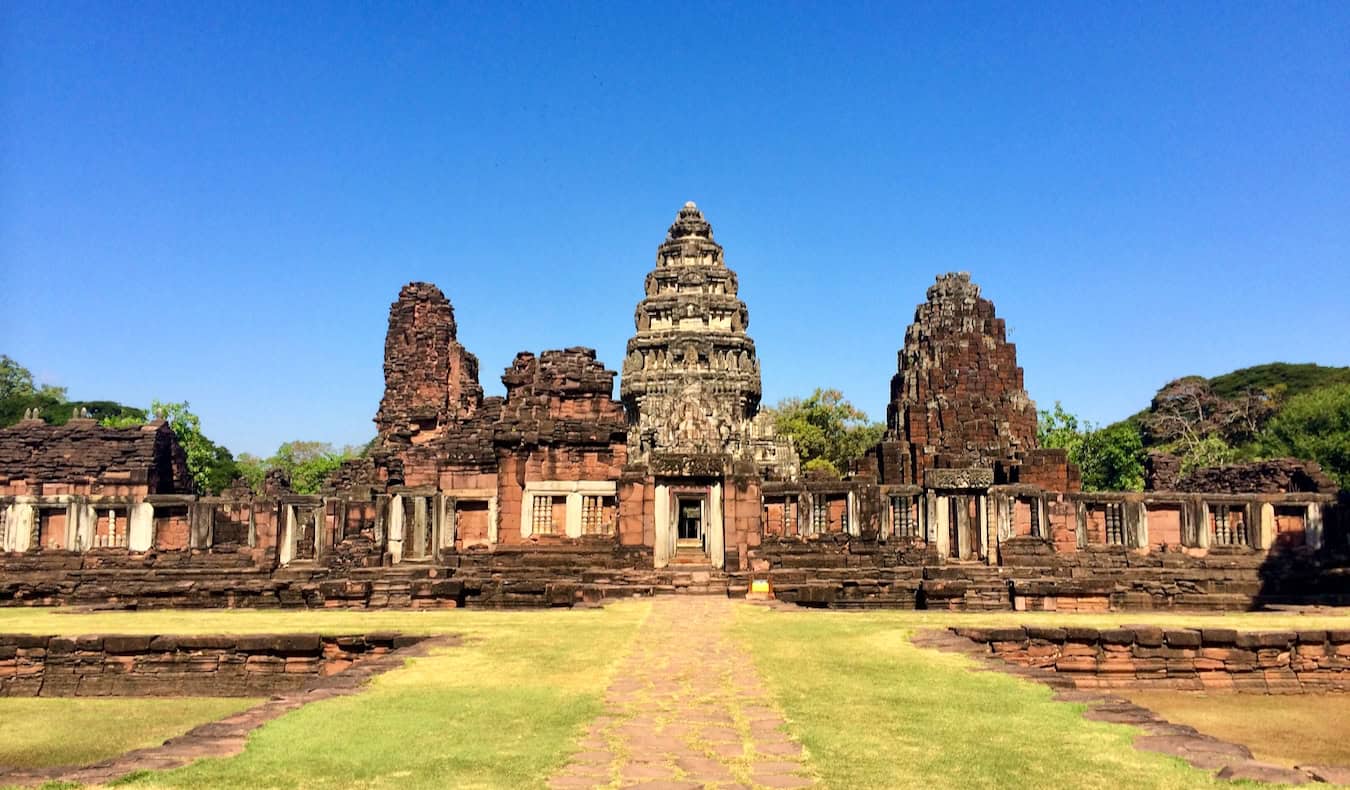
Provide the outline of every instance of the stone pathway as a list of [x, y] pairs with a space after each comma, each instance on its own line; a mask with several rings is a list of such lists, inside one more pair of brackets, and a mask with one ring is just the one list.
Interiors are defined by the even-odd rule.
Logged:
[[678, 596], [655, 599], [631, 653], [622, 661], [607, 692], [605, 713], [594, 721], [570, 763], [548, 783], [551, 788], [632, 787], [674, 790], [682, 788], [797, 788], [815, 785], [804, 766], [801, 746], [787, 737], [782, 716], [773, 706], [749, 658], [726, 634], [738, 603], [714, 596]]

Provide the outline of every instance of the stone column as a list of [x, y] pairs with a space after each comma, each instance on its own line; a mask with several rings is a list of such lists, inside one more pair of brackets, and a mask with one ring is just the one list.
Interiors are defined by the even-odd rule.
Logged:
[[725, 531], [722, 487], [721, 483], [714, 483], [710, 489], [707, 511], [707, 522], [705, 526], [706, 544], [711, 563], [715, 569], [722, 570], [725, 564]]
[[861, 532], [861, 526], [858, 520], [858, 510], [856, 506], [856, 498], [851, 490], [846, 493], [846, 510], [848, 521], [848, 534], [855, 537], [860, 536]]
[[1263, 550], [1268, 550], [1272, 548], [1275, 540], [1275, 520], [1274, 505], [1269, 502], [1264, 502], [1259, 505], [1259, 514], [1253, 539], [1254, 547]]
[[91, 505], [86, 504], [76, 508], [79, 514], [75, 546], [81, 551], [87, 551], [94, 547], [96, 536], [98, 515], [96, 509]]
[[439, 514], [438, 523], [438, 536], [436, 545], [441, 549], [454, 549], [457, 533], [457, 501], [454, 497], [442, 495], [436, 495], [440, 504], [437, 510]]
[[655, 540], [654, 547], [654, 565], [658, 568], [665, 568], [673, 555], [673, 546], [672, 529], [670, 521], [670, 499], [668, 486], [659, 484], [655, 486], [654, 507]]
[[582, 534], [582, 523], [583, 495], [577, 491], [572, 491], [566, 494], [566, 503], [564, 533], [570, 538], [580, 538]]
[[7, 535], [6, 540], [8, 544], [5, 550], [20, 553], [29, 551], [35, 516], [35, 509], [31, 504], [23, 503], [17, 503], [9, 506], [7, 520]]
[[1322, 509], [1320, 503], [1308, 503], [1305, 522], [1305, 543], [1311, 550], [1320, 550], [1323, 545], [1324, 534]]
[[[997, 538], [997, 543], [1001, 546], [1002, 542], [1013, 537], [1015, 528], [1013, 522], [1014, 512], [1017, 506], [1017, 498], [1007, 495], [991, 495], [994, 506], [994, 520]], [[1036, 507], [1034, 500], [1029, 507]]]
[[965, 560], [971, 556], [972, 548], [970, 538], [969, 517], [969, 495], [956, 495], [954, 498], [957, 504], [956, 521], [956, 528], [958, 544], [958, 559]]
[[414, 496], [413, 501], [413, 533], [412, 538], [413, 550], [409, 553], [412, 559], [424, 559], [426, 550], [429, 524], [428, 523], [428, 498], [424, 496]]
[[284, 521], [278, 543], [278, 560], [281, 565], [287, 565], [294, 559], [296, 538], [296, 515], [294, 505], [284, 505]]
[[945, 562], [950, 557], [950, 512], [949, 497], [942, 495], [934, 495], [929, 497], [933, 504], [929, 512], [934, 512], [936, 528], [935, 543], [941, 561]]
[[498, 496], [494, 495], [488, 499], [488, 518], [487, 537], [490, 545], [495, 546], [498, 541]]
[[1144, 502], [1141, 500], [1133, 504], [1136, 508], [1137, 528], [1137, 538], [1138, 546], [1142, 552], [1149, 553], [1151, 550], [1149, 539], [1148, 520], [1148, 508]]
[[152, 505], [146, 502], [140, 502], [131, 508], [128, 527], [128, 550], [132, 552], [143, 552], [148, 551], [152, 548], [154, 541], [154, 509]]
[[996, 565], [998, 560], [997, 542], [998, 543], [996, 528], [989, 516], [989, 498], [987, 494], [976, 494], [975, 498], [976, 506], [976, 528], [975, 533], [979, 538], [984, 555], [984, 559], [987, 564]]
[[393, 495], [390, 502], [387, 525], [388, 533], [387, 544], [392, 563], [400, 563], [403, 558], [405, 522], [405, 510], [404, 497], [400, 495]]
[[1086, 548], [1088, 544], [1087, 515], [1085, 503], [1080, 500], [1074, 503], [1075, 513], [1075, 522], [1076, 544], [1077, 548], [1081, 550]]

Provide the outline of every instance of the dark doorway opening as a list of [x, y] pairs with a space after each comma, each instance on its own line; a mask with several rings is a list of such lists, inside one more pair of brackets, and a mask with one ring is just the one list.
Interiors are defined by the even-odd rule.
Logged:
[[681, 497], [678, 501], [678, 530], [677, 537], [680, 544], [687, 545], [697, 545], [701, 546], [703, 535], [702, 521], [703, 517], [703, 504], [701, 499]]

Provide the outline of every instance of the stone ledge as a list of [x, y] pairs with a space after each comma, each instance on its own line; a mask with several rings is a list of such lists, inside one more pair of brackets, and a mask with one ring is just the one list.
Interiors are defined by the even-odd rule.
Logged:
[[421, 642], [425, 637], [390, 632], [344, 635], [290, 634], [206, 635], [89, 635], [70, 637], [0, 633], [0, 697], [123, 696], [257, 696], [313, 688], [370, 659], [399, 651]]

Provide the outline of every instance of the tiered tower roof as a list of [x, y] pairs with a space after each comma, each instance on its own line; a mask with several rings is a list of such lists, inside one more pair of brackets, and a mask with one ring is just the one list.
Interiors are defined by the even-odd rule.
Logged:
[[714, 241], [712, 227], [692, 201], [682, 207], [657, 252], [656, 268], [645, 277], [645, 298], [638, 304], [635, 317], [636, 334], [629, 340], [622, 373], [621, 396], [633, 427], [629, 450], [745, 454], [748, 450], [748, 421], [757, 413], [761, 396], [760, 369], [753, 342], [746, 332], [749, 316], [745, 303], [739, 299], [737, 275], [725, 266], [722, 247]]

